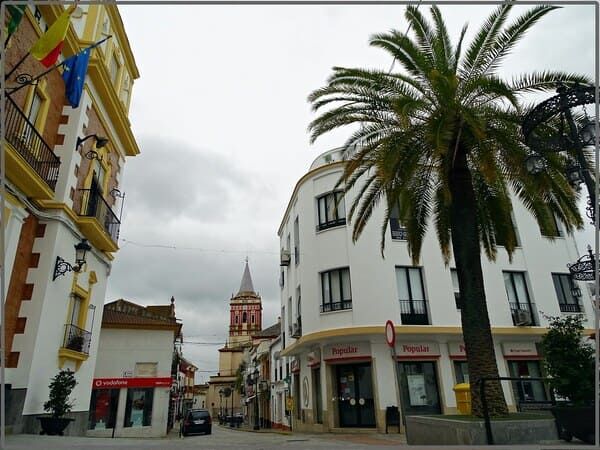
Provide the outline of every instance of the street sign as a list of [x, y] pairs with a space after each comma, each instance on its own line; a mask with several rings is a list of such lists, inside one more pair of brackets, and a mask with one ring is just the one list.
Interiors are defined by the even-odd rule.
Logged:
[[395, 344], [395, 328], [393, 323], [390, 319], [386, 322], [385, 329], [386, 341], [388, 345], [392, 348], [394, 348]]

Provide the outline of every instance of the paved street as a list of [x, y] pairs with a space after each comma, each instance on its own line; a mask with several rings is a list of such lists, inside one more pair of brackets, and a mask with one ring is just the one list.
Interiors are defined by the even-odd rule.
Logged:
[[[234, 450], [239, 449], [271, 450], [288, 449], [315, 449], [319, 450], [352, 449], [387, 450], [400, 447], [413, 448], [405, 445], [402, 437], [397, 435], [359, 434], [331, 434], [317, 435], [297, 434], [259, 433], [234, 430], [214, 426], [212, 435], [206, 436], [202, 435], [179, 438], [175, 433], [164, 439], [120, 439], [23, 435], [7, 436], [7, 450], [45, 450], [98, 449], [115, 448], [128, 450], [149, 449], [173, 450], [178, 449], [201, 449], [205, 450], [220, 449]], [[551, 449], [587, 448], [581, 444], [561, 444], [544, 447]], [[514, 447], [494, 446], [495, 450], [522, 448], [527, 449], [539, 449], [541, 446], [528, 446]], [[446, 449], [449, 447], [427, 447], [419, 446], [419, 450], [434, 449]]]

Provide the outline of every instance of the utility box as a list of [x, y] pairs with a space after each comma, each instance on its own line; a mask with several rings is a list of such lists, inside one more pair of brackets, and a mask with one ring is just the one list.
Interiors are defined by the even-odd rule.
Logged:
[[457, 408], [460, 414], [469, 415], [471, 414], [471, 402], [470, 383], [461, 383], [456, 385], [455, 385], [453, 389], [455, 393]]

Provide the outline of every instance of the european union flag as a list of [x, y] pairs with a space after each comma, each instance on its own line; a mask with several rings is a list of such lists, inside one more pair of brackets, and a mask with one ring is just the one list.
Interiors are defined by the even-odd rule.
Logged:
[[66, 96], [70, 104], [74, 108], [78, 108], [83, 89], [86, 74], [91, 51], [93, 47], [90, 47], [64, 61], [64, 65], [63, 78], [65, 85]]

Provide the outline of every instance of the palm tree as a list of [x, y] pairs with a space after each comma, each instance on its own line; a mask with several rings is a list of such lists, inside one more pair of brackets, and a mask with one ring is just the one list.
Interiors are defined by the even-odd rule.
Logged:
[[[359, 125], [342, 146], [346, 165], [338, 184], [348, 192], [356, 185], [358, 192], [352, 203], [348, 219], [353, 222], [353, 241], [357, 240], [381, 200], [385, 208], [380, 249], [383, 257], [386, 230], [391, 211], [396, 206], [408, 234], [408, 249], [414, 264], [418, 263], [426, 228], [432, 220], [446, 265], [454, 255], [462, 301], [461, 316], [471, 384], [473, 414], [482, 416], [482, 409], [477, 386], [481, 377], [497, 377], [498, 373], [486, 303], [481, 263], [481, 246], [490, 260], [495, 260], [497, 243], [501, 241], [510, 258], [516, 246], [516, 237], [511, 219], [511, 195], [516, 196], [535, 217], [544, 235], [551, 236], [555, 217], [571, 232], [583, 224], [577, 205], [578, 195], [563, 176], [567, 157], [557, 154], [547, 156], [547, 171], [535, 177], [526, 172], [524, 161], [528, 153], [520, 138], [519, 119], [526, 109], [519, 94], [553, 90], [558, 84], [591, 83], [587, 77], [561, 72], [537, 72], [504, 80], [496, 74], [501, 63], [532, 26], [555, 7], [538, 6], [522, 14], [510, 25], [506, 23], [512, 5], [505, 4], [494, 10], [477, 32], [467, 49], [463, 53], [463, 39], [468, 26], [463, 27], [457, 45], [453, 46], [440, 11], [435, 5], [431, 7], [432, 22], [424, 18], [415, 6], [407, 7], [405, 15], [412, 30], [412, 37], [395, 30], [370, 37], [370, 44], [388, 51], [403, 70], [397, 72], [335, 67], [326, 85], [309, 95], [314, 111], [325, 109], [309, 126], [312, 141], [332, 130], [350, 125]], [[486, 397], [491, 415], [507, 415], [507, 407], [499, 381], [486, 383]]]

